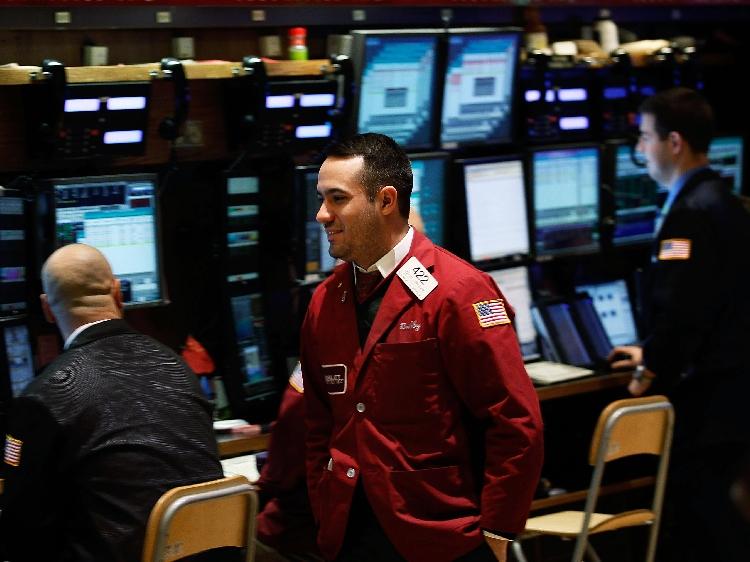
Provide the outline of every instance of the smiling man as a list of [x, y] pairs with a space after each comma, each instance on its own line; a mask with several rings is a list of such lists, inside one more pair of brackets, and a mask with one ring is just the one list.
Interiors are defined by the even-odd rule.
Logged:
[[327, 233], [331, 255], [345, 261], [314, 293], [302, 331], [302, 357], [308, 430], [308, 483], [313, 511], [319, 525], [319, 544], [324, 557], [341, 561], [505, 561], [508, 540], [523, 529], [542, 463], [541, 422], [536, 394], [527, 376], [511, 324], [512, 310], [491, 278], [431, 242], [408, 225], [412, 177], [409, 159], [390, 137], [366, 133], [334, 147], [321, 167], [317, 189], [322, 202], [317, 218]]

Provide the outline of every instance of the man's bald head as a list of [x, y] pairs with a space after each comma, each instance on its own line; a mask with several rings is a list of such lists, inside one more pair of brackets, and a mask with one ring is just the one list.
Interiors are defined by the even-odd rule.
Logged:
[[42, 269], [42, 282], [44, 293], [42, 297], [43, 306], [47, 304], [64, 334], [69, 325], [74, 329], [79, 325], [98, 320], [121, 317], [121, 299], [119, 289], [119, 283], [114, 277], [108, 261], [102, 253], [93, 247], [82, 244], [71, 244], [58, 249], [47, 260]]

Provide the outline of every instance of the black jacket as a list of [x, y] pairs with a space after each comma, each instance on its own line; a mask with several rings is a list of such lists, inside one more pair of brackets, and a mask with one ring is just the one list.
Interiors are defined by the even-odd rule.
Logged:
[[713, 170], [706, 169], [698, 172], [688, 180], [666, 216], [653, 248], [652, 261], [644, 293], [646, 298], [643, 309], [647, 316], [643, 363], [657, 375], [658, 390], [668, 392], [675, 402], [683, 429], [691, 433], [691, 437], [713, 442], [724, 440], [748, 440], [749, 410], [745, 404], [750, 392], [750, 251], [750, 216], [720, 177]]
[[0, 540], [10, 561], [140, 561], [144, 530], [151, 508], [162, 493], [176, 486], [222, 477], [209, 406], [202, 396], [195, 376], [172, 351], [147, 336], [131, 331], [122, 320], [111, 320], [87, 328], [74, 340], [73, 345], [28, 386], [11, 408], [9, 435], [21, 443], [19, 458], [6, 457], [2, 467], [6, 479], [0, 528]]

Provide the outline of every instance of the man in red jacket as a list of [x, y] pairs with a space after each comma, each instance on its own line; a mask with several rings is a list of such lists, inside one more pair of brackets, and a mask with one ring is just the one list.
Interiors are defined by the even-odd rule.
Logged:
[[314, 293], [302, 330], [302, 357], [308, 425], [307, 448], [308, 487], [314, 515], [319, 525], [318, 543], [325, 558], [343, 561], [506, 561], [507, 542], [523, 529], [542, 463], [542, 433], [538, 401], [525, 369], [511, 324], [513, 312], [491, 278], [433, 243], [408, 225], [412, 175], [408, 157], [390, 137], [366, 133], [334, 147], [321, 167], [317, 189], [323, 202], [316, 218], [327, 231], [331, 255], [345, 261]]

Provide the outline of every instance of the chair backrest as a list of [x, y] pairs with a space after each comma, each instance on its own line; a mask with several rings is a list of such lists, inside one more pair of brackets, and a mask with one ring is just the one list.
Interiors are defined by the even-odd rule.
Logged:
[[672, 407], [667, 398], [660, 395], [619, 400], [611, 403], [601, 413], [593, 435], [588, 462], [594, 467], [602, 454], [601, 460], [605, 463], [617, 459], [638, 454], [660, 455], [669, 447], [671, 440], [671, 428], [673, 421]]
[[178, 487], [164, 493], [152, 509], [147, 525], [142, 562], [167, 562], [215, 548], [226, 547], [246, 548], [246, 561], [252, 561], [254, 556], [255, 522], [259, 500], [254, 488], [244, 476], [233, 476], [208, 482]]

